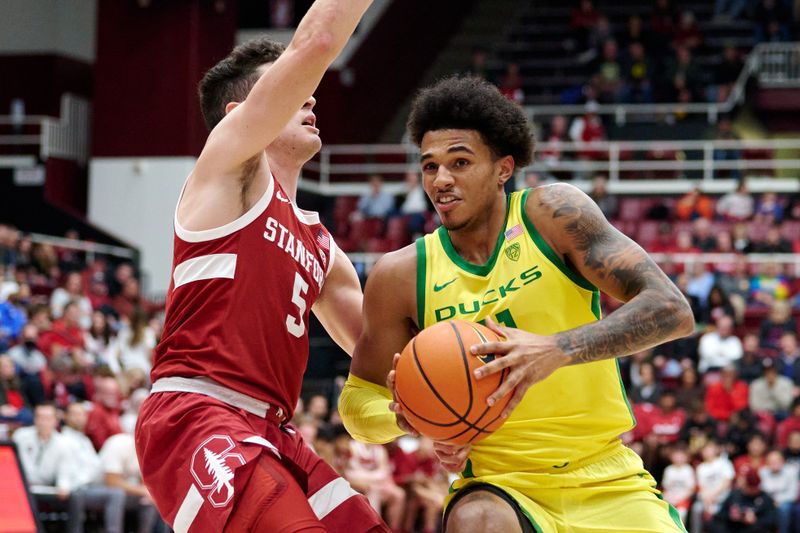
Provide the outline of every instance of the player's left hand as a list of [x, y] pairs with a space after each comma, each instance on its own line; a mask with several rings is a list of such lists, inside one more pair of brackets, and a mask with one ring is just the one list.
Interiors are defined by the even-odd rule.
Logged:
[[505, 337], [505, 341], [488, 342], [471, 346], [471, 353], [478, 355], [485, 354], [494, 354], [498, 356], [495, 360], [476, 370], [475, 375], [477, 379], [499, 372], [505, 368], [509, 368], [509, 373], [501, 385], [487, 399], [487, 404], [491, 406], [513, 390], [513, 396], [501, 415], [505, 419], [521, 401], [529, 387], [546, 378], [559, 368], [567, 364], [570, 360], [557, 345], [553, 337], [537, 335], [514, 328], [500, 326], [487, 317], [486, 322], [487, 327], [499, 335]]

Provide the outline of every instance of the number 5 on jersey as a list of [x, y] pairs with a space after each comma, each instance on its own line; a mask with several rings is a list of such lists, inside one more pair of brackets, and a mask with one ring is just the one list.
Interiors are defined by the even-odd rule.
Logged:
[[304, 314], [307, 308], [307, 304], [304, 297], [309, 287], [297, 271], [295, 277], [291, 302], [297, 306], [299, 316], [295, 317], [291, 313], [286, 316], [286, 326], [289, 333], [298, 338], [302, 337], [305, 332], [305, 325], [303, 319]]

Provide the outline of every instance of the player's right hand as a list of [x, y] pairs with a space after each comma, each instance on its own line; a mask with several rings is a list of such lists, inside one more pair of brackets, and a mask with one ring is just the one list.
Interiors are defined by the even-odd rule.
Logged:
[[396, 368], [400, 355], [399, 353], [394, 353], [392, 369], [387, 376], [387, 388], [391, 391], [394, 401], [390, 402], [389, 409], [395, 413], [398, 427], [407, 433], [418, 438], [419, 433], [410, 425], [403, 415], [401, 407], [397, 400], [395, 388], [395, 382]]
[[433, 446], [435, 455], [439, 460], [443, 468], [447, 471], [453, 473], [459, 473], [464, 470], [471, 448], [471, 444], [461, 445], [453, 445], [440, 442], [434, 442]]

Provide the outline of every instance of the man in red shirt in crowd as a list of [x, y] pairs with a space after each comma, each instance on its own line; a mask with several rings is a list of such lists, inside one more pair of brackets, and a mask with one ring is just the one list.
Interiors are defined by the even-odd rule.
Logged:
[[745, 381], [737, 379], [737, 373], [735, 367], [729, 366], [722, 369], [720, 381], [714, 383], [707, 388], [705, 403], [707, 412], [714, 418], [719, 421], [723, 421], [727, 422], [732, 414], [743, 409], [748, 406], [748, 386]]
[[636, 414], [637, 424], [633, 434], [637, 440], [647, 435], [653, 435], [659, 444], [668, 444], [676, 442], [687, 417], [684, 410], [676, 407], [676, 397], [674, 392], [666, 389], [661, 395], [657, 405], [649, 404], [641, 405]]
[[796, 431], [800, 432], [800, 397], [796, 397], [792, 404], [790, 416], [778, 425], [777, 430], [777, 446], [782, 449], [787, 446], [788, 437], [791, 433]]
[[45, 330], [41, 332], [38, 343], [40, 350], [49, 358], [58, 355], [64, 351], [71, 352], [74, 354], [75, 350], [83, 351], [85, 348], [84, 331], [80, 326], [80, 318], [81, 312], [76, 302], [72, 301], [65, 305], [62, 318], [53, 322], [52, 329]]
[[122, 432], [120, 421], [120, 385], [114, 377], [102, 377], [97, 379], [94, 397], [94, 406], [88, 416], [85, 432], [98, 451], [109, 437]]

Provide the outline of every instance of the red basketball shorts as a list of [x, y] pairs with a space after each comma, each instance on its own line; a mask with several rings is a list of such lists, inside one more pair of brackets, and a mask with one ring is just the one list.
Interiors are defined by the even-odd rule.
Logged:
[[348, 483], [310, 449], [290, 424], [280, 427], [262, 418], [207, 396], [193, 393], [167, 392], [153, 394], [146, 400], [139, 414], [136, 430], [136, 447], [143, 480], [162, 516], [177, 533], [222, 532], [230, 522], [228, 530], [273, 532], [322, 531], [357, 533], [373, 531], [389, 531], [364, 497], [353, 490]]

